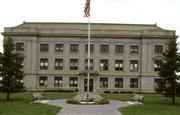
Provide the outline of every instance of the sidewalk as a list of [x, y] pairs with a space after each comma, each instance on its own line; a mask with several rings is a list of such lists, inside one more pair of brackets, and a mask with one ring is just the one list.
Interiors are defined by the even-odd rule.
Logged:
[[[68, 104], [67, 105], [66, 100], [62, 99], [64, 100], [52, 100], [46, 103], [47, 104], [63, 107], [63, 109], [58, 113], [56, 114], [59, 115], [122, 115], [117, 109], [121, 107], [129, 106], [129, 104], [125, 102], [119, 101], [110, 100], [110, 104], [100, 105], [82, 105]], [[80, 94], [75, 97], [77, 99], [86, 99], [86, 94]], [[90, 98], [102, 98], [102, 97], [96, 94], [90, 94]]]

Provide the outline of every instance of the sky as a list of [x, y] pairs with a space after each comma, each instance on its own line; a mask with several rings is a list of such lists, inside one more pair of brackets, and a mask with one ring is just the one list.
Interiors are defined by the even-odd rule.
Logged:
[[[102, 23], [113, 23], [148, 24], [156, 24], [162, 28], [170, 30], [176, 30], [176, 34], [179, 36], [180, 34], [180, 0], [91, 0], [91, 19], [90, 17], [91, 22]], [[0, 32], [4, 32], [4, 27], [11, 27], [16, 26], [24, 22], [22, 21], [29, 22], [84, 22], [88, 22], [87, 18], [84, 18], [83, 9], [84, 11], [84, 5], [86, 0], [1, 0], [0, 5]], [[2, 42], [4, 36], [0, 35], [0, 51], [2, 51]], [[180, 39], [179, 37], [178, 43]]]

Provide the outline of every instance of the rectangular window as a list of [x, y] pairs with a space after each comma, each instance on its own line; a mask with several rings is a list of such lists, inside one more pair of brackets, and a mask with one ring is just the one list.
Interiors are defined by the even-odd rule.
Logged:
[[103, 53], [108, 53], [109, 51], [109, 45], [106, 45], [102, 44], [104, 45], [100, 45], [100, 52]]
[[55, 59], [55, 69], [58, 70], [63, 70], [63, 59]]
[[39, 86], [47, 86], [47, 76], [40, 76], [39, 79]]
[[78, 70], [78, 59], [70, 59], [70, 70]]
[[62, 87], [63, 85], [63, 78], [61, 77], [54, 77], [54, 86], [57, 87]]
[[55, 52], [63, 52], [64, 50], [64, 45], [62, 44], [58, 43], [56, 44], [55, 45]]
[[130, 53], [138, 53], [138, 46], [136, 45], [131, 45], [130, 48]]
[[160, 82], [163, 80], [159, 78], [155, 78], [154, 81], [154, 87], [155, 89], [159, 88]]
[[106, 59], [101, 59], [100, 62], [100, 70], [108, 70], [108, 60]]
[[115, 88], [123, 88], [123, 78], [115, 78]]
[[160, 71], [160, 67], [162, 63], [162, 60], [154, 60], [154, 71]]
[[115, 70], [118, 71], [123, 71], [123, 60], [115, 60]]
[[48, 43], [41, 43], [40, 46], [40, 51], [43, 52], [48, 52]]
[[130, 78], [130, 88], [138, 88], [138, 78]]
[[48, 69], [48, 59], [46, 58], [41, 58], [40, 61], [40, 69]]
[[[85, 59], [85, 70], [88, 70], [88, 59]], [[93, 70], [93, 59], [90, 59], [90, 70]]]
[[69, 86], [72, 87], [77, 87], [78, 85], [78, 78], [76, 77], [70, 77], [69, 80]]
[[130, 71], [138, 71], [138, 60], [130, 60]]
[[79, 45], [77, 44], [70, 44], [70, 52], [73, 53], [77, 53], [79, 49]]
[[16, 51], [24, 51], [24, 43], [16, 43]]
[[123, 53], [124, 52], [123, 45], [116, 45], [115, 48], [115, 53]]
[[156, 54], [160, 54], [163, 53], [163, 46], [161, 45], [155, 45], [155, 52]]
[[[93, 53], [94, 51], [94, 45], [92, 44], [90, 44], [90, 52]], [[88, 51], [88, 44], [85, 44], [85, 53], [89, 52]]]
[[108, 78], [100, 78], [100, 88], [108, 88]]

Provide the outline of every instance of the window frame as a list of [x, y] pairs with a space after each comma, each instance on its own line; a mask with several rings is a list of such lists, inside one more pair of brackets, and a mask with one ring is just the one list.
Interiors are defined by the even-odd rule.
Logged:
[[120, 54], [124, 53], [124, 46], [119, 44], [116, 44], [115, 47], [115, 52], [116, 54]]
[[[123, 65], [124, 67], [123, 61], [124, 60], [115, 60], [115, 71], [123, 71]], [[120, 63], [117, 63], [118, 62]]]
[[109, 60], [107, 59], [100, 59], [100, 70], [103, 71], [108, 71], [109, 67]]
[[40, 52], [48, 52], [49, 50], [49, 44], [47, 43], [40, 43]]
[[79, 51], [79, 44], [70, 44], [70, 53], [78, 53]]
[[115, 88], [123, 88], [123, 78], [115, 78]]
[[[90, 59], [90, 70], [93, 70], [94, 66], [94, 60], [92, 59]], [[87, 70], [88, 70], [88, 59], [85, 59], [84, 65], [84, 69]]]
[[155, 47], [154, 49], [155, 51], [154, 50], [155, 54], [162, 54], [163, 52], [163, 45], [156, 45], [153, 47]]
[[16, 51], [24, 51], [24, 43], [22, 42], [17, 42], [16, 45]]
[[69, 87], [78, 87], [78, 77], [69, 77]]
[[[139, 64], [138, 64], [138, 60], [130, 60], [130, 70], [131, 72], [138, 72], [138, 69], [139, 69]], [[137, 62], [137, 63], [136, 63]], [[137, 64], [137, 65], [136, 65]]]
[[130, 78], [130, 88], [138, 88], [138, 78]]
[[69, 64], [69, 70], [78, 70], [78, 68], [79, 64], [78, 59], [70, 59]]
[[64, 44], [62, 43], [56, 43], [55, 46], [55, 52], [64, 52]]
[[[59, 58], [55, 58], [55, 65], [54, 66], [55, 70], [63, 70], [64, 62], [63, 64], [63, 59]], [[57, 67], [57, 65], [58, 65], [58, 66]]]
[[100, 77], [100, 85], [99, 83], [100, 86], [98, 87], [103, 88], [108, 88], [108, 77]]
[[100, 47], [100, 53], [109, 53], [109, 45], [107, 44], [101, 44]]
[[[46, 76], [40, 76], [39, 79], [39, 86], [47, 86], [48, 84], [48, 77]], [[41, 80], [41, 78], [42, 78], [42, 79]]]
[[43, 70], [47, 70], [49, 65], [48, 60], [48, 58], [40, 58], [40, 69]]
[[130, 45], [130, 54], [138, 54], [139, 52], [139, 46], [137, 45]]
[[54, 79], [54, 87], [63, 87], [63, 77], [55, 76]]

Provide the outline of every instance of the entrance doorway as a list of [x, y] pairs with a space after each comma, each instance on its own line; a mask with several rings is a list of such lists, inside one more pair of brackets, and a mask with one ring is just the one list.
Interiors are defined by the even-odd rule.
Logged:
[[[89, 92], [93, 92], [93, 79], [89, 79]], [[87, 79], [84, 79], [84, 91], [87, 92]]]

